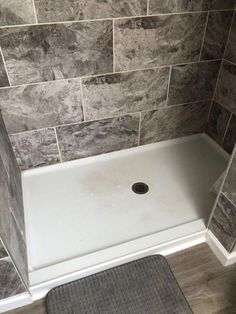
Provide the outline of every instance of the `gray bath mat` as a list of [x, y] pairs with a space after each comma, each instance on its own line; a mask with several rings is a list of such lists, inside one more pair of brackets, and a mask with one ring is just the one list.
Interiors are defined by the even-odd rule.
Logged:
[[193, 313], [176, 281], [166, 260], [163, 256], [158, 255], [154, 255], [119, 266], [93, 275], [53, 289], [47, 294], [47, 309], [49, 314], [88, 314], [99, 313], [111, 314], [115, 313], [126, 314], [160, 314], [182, 314]]

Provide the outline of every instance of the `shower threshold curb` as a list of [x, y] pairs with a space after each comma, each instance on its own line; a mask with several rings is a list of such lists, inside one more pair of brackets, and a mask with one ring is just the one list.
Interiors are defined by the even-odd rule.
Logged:
[[[121, 255], [121, 253], [115, 257], [108, 258], [108, 254], [104, 250], [94, 253], [100, 255], [94, 256], [98, 259], [97, 263], [90, 263], [90, 266], [86, 266], [87, 261], [91, 259], [90, 254], [84, 257], [83, 262], [81, 256], [71, 261], [76, 263], [78, 268], [79, 259], [80, 261], [81, 268], [78, 270], [63, 276], [59, 276], [53, 279], [37, 284], [33, 285], [29, 288], [34, 300], [38, 300], [46, 296], [49, 290], [58, 286], [99, 272], [143, 257], [156, 254], [160, 254], [166, 256], [199, 244], [206, 242], [206, 234], [207, 230], [204, 225], [203, 221], [201, 219], [192, 223], [196, 224], [197, 222], [199, 228], [195, 233], [191, 233], [192, 222], [185, 225], [187, 226], [179, 226], [176, 228], [185, 227], [186, 229], [181, 236], [170, 239], [161, 243], [157, 244], [151, 242], [151, 237], [155, 238], [157, 235], [152, 235], [136, 240], [137, 241], [141, 240], [146, 242], [146, 246], [132, 251], [128, 255], [124, 247]], [[122, 252], [122, 245], [118, 246], [109, 249], [109, 250], [113, 249]], [[43, 272], [46, 273], [44, 268], [37, 271], [37, 277], [39, 277]], [[150, 239], [150, 243], [146, 241]], [[131, 241], [131, 245], [135, 241]], [[100, 258], [103, 254], [103, 259]], [[50, 271], [50, 266], [47, 270]], [[131, 248], [127, 248], [127, 250]]]
[[236, 252], [228, 253], [212, 233], [211, 231], [206, 229], [192, 234], [166, 243], [149, 249], [144, 252], [143, 251], [134, 255], [129, 256], [124, 259], [120, 259], [112, 261], [73, 273], [67, 275], [38, 285], [32, 286], [30, 288], [31, 295], [26, 293], [11, 297], [0, 301], [0, 314], [32, 303], [37, 300], [44, 298], [49, 290], [62, 284], [70, 282], [112, 267], [134, 260], [138, 258], [154, 254], [159, 254], [166, 256], [194, 246], [203, 243], [207, 243], [211, 249], [223, 266], [227, 266], [236, 263]]

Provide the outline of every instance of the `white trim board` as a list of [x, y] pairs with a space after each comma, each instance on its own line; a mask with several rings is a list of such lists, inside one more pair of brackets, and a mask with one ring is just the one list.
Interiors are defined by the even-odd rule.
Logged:
[[209, 229], [206, 234], [206, 241], [209, 246], [213, 252], [216, 256], [223, 266], [228, 266], [233, 264], [236, 263], [236, 252], [229, 253], [223, 246], [215, 236]]

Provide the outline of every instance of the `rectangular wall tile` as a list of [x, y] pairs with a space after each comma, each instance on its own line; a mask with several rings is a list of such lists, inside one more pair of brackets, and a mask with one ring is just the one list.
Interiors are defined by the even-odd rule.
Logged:
[[0, 300], [3, 299], [8, 298], [17, 294], [21, 293], [26, 292], [24, 286], [23, 286], [19, 277], [10, 259], [8, 258], [9, 259], [0, 260]]
[[147, 0], [108, 0], [110, 1], [93, 0], [35, 0], [35, 4], [38, 18], [39, 22], [51, 22], [66, 21], [98, 19], [117, 17], [132, 16], [136, 16], [145, 15], [147, 11]]
[[235, 5], [235, 0], [229, 0], [225, 1], [219, 0], [164, 0], [149, 0], [149, 13], [152, 14], [166, 13], [185, 12], [192, 11], [213, 10], [230, 9], [234, 9]]
[[138, 145], [139, 125], [139, 114], [132, 114], [123, 116], [90, 122], [86, 122], [67, 126], [59, 127], [57, 129], [59, 144], [61, 151], [63, 161], [71, 160], [100, 154], [115, 151], [132, 147]]
[[231, 114], [230, 112], [219, 104], [215, 102], [213, 102], [210, 113], [208, 122], [207, 123], [206, 133], [214, 140], [221, 145], [228, 125]]
[[6, 171], [2, 160], [0, 155], [0, 237], [3, 239], [6, 246], [9, 247], [10, 243], [10, 223], [9, 204], [9, 192], [8, 179]]
[[233, 247], [235, 241], [236, 235], [236, 208], [222, 193], [221, 195], [216, 208], [213, 215], [209, 228], [225, 248], [229, 253]]
[[72, 78], [84, 75], [108, 73], [113, 71], [113, 57], [112, 48], [113, 42], [112, 25], [112, 21], [107, 20], [103, 21], [70, 23], [20, 27], [15, 27], [4, 29], [0, 29], [0, 40], [10, 79], [13, 85], [54, 80], [65, 78]]
[[226, 59], [236, 64], [236, 15], [235, 13], [233, 22], [229, 36], [228, 42], [225, 55], [225, 59]]
[[205, 101], [204, 103], [186, 104], [187, 105], [176, 106], [160, 109], [144, 113], [142, 113], [141, 127], [141, 131], [140, 144], [147, 144], [180, 137], [185, 136], [192, 135], [196, 133], [200, 133], [204, 131], [207, 119], [208, 112], [210, 103]]
[[0, 87], [10, 86], [9, 85], [9, 83], [6, 71], [4, 65], [3, 60], [1, 54], [0, 55]]
[[233, 159], [230, 166], [225, 182], [223, 188], [223, 192], [229, 200], [230, 199], [236, 206], [236, 151], [235, 149]]
[[223, 148], [230, 154], [232, 153], [234, 146], [236, 142], [236, 115], [232, 115], [229, 125], [229, 126], [226, 133], [223, 144]]
[[212, 98], [220, 66], [220, 61], [212, 61], [210, 62], [204, 62], [182, 65], [173, 66], [171, 73], [168, 101], [168, 105], [182, 104], [192, 102], [199, 101]]
[[231, 22], [233, 15], [233, 11], [219, 11], [215, 12], [210, 12], [209, 15], [206, 31], [204, 41], [201, 57], [201, 60], [219, 59], [223, 57], [230, 27], [231, 26]]
[[149, 68], [155, 66], [169, 64], [190, 62], [198, 60], [202, 42], [204, 29], [206, 21], [207, 13], [197, 13], [195, 14], [184, 14], [170, 15], [151, 17], [146, 17], [130, 19], [115, 20], [115, 66], [117, 71], [134, 69]]
[[31, 24], [36, 23], [32, 0], [1, 0], [0, 5], [0, 26], [10, 25]]
[[8, 133], [16, 133], [29, 130], [51, 127], [56, 125], [79, 122], [83, 121], [83, 115], [80, 85], [80, 80], [66, 80], [64, 81], [52, 82], [40, 84], [36, 84], [10, 88], [0, 89], [0, 107], [6, 126]]
[[235, 0], [229, 0], [225, 1], [219, 0], [192, 0], [194, 10], [215, 10], [230, 9], [234, 9], [235, 7]]
[[15, 219], [13, 215], [11, 215], [10, 218], [10, 242], [9, 251], [11, 255], [11, 257], [23, 280], [26, 285], [28, 282], [28, 266], [26, 256], [27, 258], [27, 252], [26, 243], [16, 223]]
[[219, 76], [216, 92], [216, 96], [215, 97], [216, 101], [220, 103], [233, 112], [236, 113], [236, 100], [235, 102], [236, 96], [236, 65], [233, 64], [226, 61], [224, 61], [222, 65], [221, 70]]
[[147, 70], [118, 74], [109, 75], [85, 79], [82, 80], [83, 86], [83, 97], [86, 116], [86, 120], [90, 120], [130, 113], [154, 109], [159, 107], [163, 107], [166, 103], [167, 90], [169, 75], [169, 68], [165, 67], [151, 70]]
[[34, 167], [44, 166], [54, 164], [60, 162], [60, 159], [57, 144], [55, 133], [53, 128], [47, 128], [49, 129], [44, 129], [14, 134], [10, 136], [11, 143], [13, 147], [16, 157], [19, 166], [22, 170]]

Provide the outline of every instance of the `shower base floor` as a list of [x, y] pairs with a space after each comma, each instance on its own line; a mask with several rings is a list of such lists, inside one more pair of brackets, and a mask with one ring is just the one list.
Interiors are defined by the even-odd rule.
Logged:
[[[78, 271], [117, 259], [142, 251], [154, 246], [199, 232], [204, 230], [216, 197], [210, 190], [213, 184], [226, 168], [229, 157], [225, 152], [206, 135], [200, 134], [106, 154], [41, 168], [26, 171], [22, 173], [23, 190], [25, 213], [30, 285], [34, 286]], [[149, 191], [144, 195], [135, 194], [132, 190], [132, 185], [136, 182], [145, 182], [149, 187]]]

